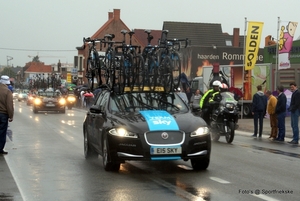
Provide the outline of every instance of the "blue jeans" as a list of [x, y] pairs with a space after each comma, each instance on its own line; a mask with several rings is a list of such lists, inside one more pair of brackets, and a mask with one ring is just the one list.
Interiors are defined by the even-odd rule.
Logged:
[[277, 114], [278, 124], [278, 137], [276, 137], [280, 140], [284, 140], [285, 136], [285, 122], [286, 112], [281, 112], [283, 113]]
[[8, 126], [8, 115], [3, 113], [0, 113], [0, 152], [3, 151], [4, 147], [6, 143], [6, 134]]
[[[257, 135], [259, 133], [259, 136], [263, 135], [262, 134], [263, 124], [264, 112], [254, 112], [254, 135]], [[259, 124], [259, 132], [258, 130], [258, 122]]]
[[291, 125], [293, 132], [293, 141], [294, 141], [298, 142], [299, 138], [299, 125], [298, 127], [299, 119], [299, 111], [298, 108], [295, 112], [291, 112]]

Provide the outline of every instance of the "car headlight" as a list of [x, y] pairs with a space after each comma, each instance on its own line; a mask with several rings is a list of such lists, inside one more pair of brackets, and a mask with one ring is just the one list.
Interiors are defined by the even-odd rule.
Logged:
[[200, 127], [195, 131], [193, 131], [190, 135], [190, 137], [195, 137], [202, 136], [208, 134], [209, 134], [209, 128], [207, 127]]
[[22, 98], [22, 95], [20, 94], [17, 96], [20, 98]]
[[59, 104], [63, 105], [66, 104], [66, 100], [63, 98], [62, 97], [59, 101]]
[[34, 104], [36, 105], [40, 105], [42, 103], [41, 99], [37, 98], [35, 99], [34, 100]]
[[69, 96], [68, 98], [67, 96], [67, 101], [74, 102], [76, 100], [75, 97], [71, 96]]
[[129, 133], [126, 129], [122, 128], [114, 128], [110, 130], [109, 129], [109, 133], [112, 135], [118, 136], [121, 137], [138, 138], [137, 134], [130, 132]]

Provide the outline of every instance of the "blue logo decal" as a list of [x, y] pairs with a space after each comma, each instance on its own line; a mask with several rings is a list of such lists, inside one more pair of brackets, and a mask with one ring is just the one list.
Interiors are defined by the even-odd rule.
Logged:
[[167, 112], [162, 110], [149, 110], [145, 111], [140, 111], [140, 112], [145, 119], [148, 125], [150, 131], [161, 130], [179, 130], [179, 128], [176, 121], [175, 121], [174, 117]]

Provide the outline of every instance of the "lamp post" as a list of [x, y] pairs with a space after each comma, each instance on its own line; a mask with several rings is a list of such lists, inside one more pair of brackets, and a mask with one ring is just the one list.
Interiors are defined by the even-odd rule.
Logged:
[[[7, 67], [9, 67], [9, 61], [13, 60], [13, 57], [9, 56], [7, 56]], [[9, 75], [7, 76], [11, 77], [10, 72], [11, 69], [9, 69]]]

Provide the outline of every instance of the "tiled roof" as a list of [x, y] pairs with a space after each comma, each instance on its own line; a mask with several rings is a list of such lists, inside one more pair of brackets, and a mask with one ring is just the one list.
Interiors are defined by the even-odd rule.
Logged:
[[[148, 36], [146, 32], [145, 34], [145, 29], [135, 29], [134, 32], [135, 32], [135, 36], [139, 39], [142, 44], [143, 48], [144, 47], [148, 45], [147, 35]], [[151, 34], [153, 37], [152, 42], [151, 40], [151, 45], [158, 45], [158, 41], [161, 37], [161, 36], [162, 31], [160, 30], [151, 30]]]
[[226, 45], [224, 37], [222, 30], [221, 24], [207, 23], [203, 23], [181, 22], [175, 22], [165, 21], [163, 24], [163, 30], [169, 30], [168, 37], [169, 38], [176, 38], [183, 39], [188, 38], [191, 46], [213, 46], [211, 45], [220, 46], [226, 46]]
[[46, 65], [42, 62], [29, 62], [28, 64], [27, 62], [25, 67], [29, 67], [25, 70], [25, 72], [30, 73], [30, 72], [35, 73], [52, 73], [52, 66], [50, 65]]

